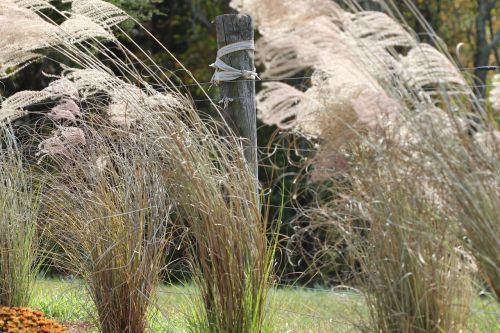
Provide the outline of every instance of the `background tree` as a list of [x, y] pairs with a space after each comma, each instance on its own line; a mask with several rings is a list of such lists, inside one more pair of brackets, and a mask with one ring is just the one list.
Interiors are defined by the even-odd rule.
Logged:
[[[417, 32], [422, 41], [432, 43], [437, 35], [443, 42], [443, 46], [447, 46], [450, 53], [458, 59], [459, 65], [473, 74], [478, 95], [485, 97], [488, 79], [495, 70], [494, 68], [487, 69], [486, 66], [499, 66], [499, 55], [498, 48], [500, 40], [498, 13], [500, 7], [498, 1], [494, 0], [407, 0], [394, 2], [403, 14], [409, 26]], [[436, 32], [436, 36], [428, 36], [422, 22], [412, 9], [411, 5], [419, 11], [425, 21], [429, 23]], [[463, 44], [457, 54], [457, 46]]]
[[[495, 0], [477, 0], [477, 4], [478, 8], [476, 22], [476, 44], [474, 56], [474, 67], [486, 66], [490, 64], [490, 59], [493, 55], [497, 66], [500, 63], [499, 58], [498, 47], [500, 40], [500, 31], [498, 31], [499, 22], [497, 22], [498, 18], [499, 3]], [[477, 85], [485, 85], [487, 76], [487, 72], [484, 70], [477, 69], [474, 71]], [[485, 87], [478, 87], [479, 92], [484, 98], [486, 91]]]

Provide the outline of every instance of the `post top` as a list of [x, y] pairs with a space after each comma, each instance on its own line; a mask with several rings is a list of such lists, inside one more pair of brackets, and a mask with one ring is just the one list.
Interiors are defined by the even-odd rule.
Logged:
[[224, 14], [216, 17], [215, 21], [217, 34], [218, 46], [220, 48], [227, 45], [240, 41], [245, 40], [254, 40], [254, 35], [252, 18], [250, 15], [242, 14]]

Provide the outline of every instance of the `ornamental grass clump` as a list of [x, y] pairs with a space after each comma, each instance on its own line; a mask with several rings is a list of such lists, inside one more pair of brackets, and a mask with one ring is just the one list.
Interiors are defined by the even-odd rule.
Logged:
[[355, 185], [351, 200], [359, 204], [359, 216], [369, 221], [364, 238], [360, 236], [359, 230], [352, 228], [347, 238], [353, 246], [352, 261], [359, 265], [359, 271], [354, 274], [354, 282], [364, 293], [370, 313], [370, 325], [376, 332], [462, 332], [467, 326], [472, 300], [471, 268], [461, 259], [460, 243], [456, 236], [458, 226], [441, 206], [440, 191], [430, 187], [425, 168], [418, 168], [412, 163], [406, 163], [404, 155], [405, 151], [396, 148], [371, 150], [366, 148], [358, 154], [355, 170], [352, 174]]
[[[98, 327], [105, 332], [143, 332], [146, 328], [147, 309], [157, 284], [169, 238], [167, 234], [170, 212], [167, 198], [154, 177], [158, 174], [158, 164], [147, 163], [147, 157], [138, 153], [134, 155], [130, 137], [126, 141], [114, 132], [107, 132], [102, 127], [93, 131], [93, 117], [118, 132], [136, 125], [142, 100], [155, 94], [153, 103], [169, 108], [174, 98], [169, 98], [167, 86], [164, 94], [149, 90], [149, 96], [131, 82], [140, 77], [137, 66], [147, 66], [141, 62], [129, 68], [127, 62], [111, 51], [104, 41], [122, 46], [112, 33], [128, 16], [122, 10], [104, 1], [71, 1], [71, 8], [63, 13], [48, 1], [24, 2], [5, 0], [0, 5], [0, 18], [2, 34], [10, 38], [0, 41], [0, 73], [4, 80], [31, 63], [48, 55], [57, 68], [64, 68], [47, 87], [40, 91], [21, 91], [1, 101], [0, 123], [12, 124], [14, 134], [29, 133], [29, 139], [22, 135], [16, 137], [27, 151], [26, 160], [39, 170], [48, 184], [43, 193], [43, 214], [41, 219], [50, 231], [50, 237], [64, 252], [59, 256], [53, 254], [58, 265], [79, 275], [85, 280], [87, 289], [94, 302]], [[35, 119], [36, 125], [29, 129], [31, 117]], [[113, 69], [124, 75], [120, 78], [113, 74]], [[59, 17], [63, 23], [57, 23], [50, 17]], [[124, 47], [124, 52], [133, 57], [133, 53]], [[31, 112], [34, 104], [37, 112]], [[158, 84], [166, 85], [159, 79]]]
[[96, 131], [85, 129], [86, 141], [85, 145], [52, 160], [60, 169], [59, 176], [48, 176], [51, 180], [44, 195], [46, 219], [53, 240], [62, 248], [64, 253], [61, 265], [83, 278], [96, 308], [98, 327], [104, 332], [144, 332], [147, 327], [148, 310], [158, 285], [172, 228], [170, 219], [171, 209], [170, 199], [161, 182], [162, 166], [149, 150], [127, 134], [109, 130]]
[[10, 128], [0, 125], [0, 254], [0, 305], [7, 306], [25, 306], [29, 304], [34, 281], [39, 271], [37, 261], [39, 253], [39, 239], [37, 218], [39, 205], [39, 186], [32, 174], [23, 162], [21, 153]]
[[159, 114], [144, 118], [148, 129], [156, 138], [149, 147], [160, 154], [165, 164], [161, 180], [166, 192], [172, 200], [175, 210], [186, 227], [191, 241], [191, 264], [193, 268], [195, 283], [200, 293], [198, 299], [188, 316], [188, 330], [192, 332], [261, 332], [267, 323], [265, 309], [270, 282], [273, 248], [268, 243], [266, 235], [266, 218], [261, 218], [255, 179], [244, 158], [242, 147], [231, 136], [227, 136], [228, 130], [224, 125], [203, 119], [192, 109], [186, 109], [182, 118]]

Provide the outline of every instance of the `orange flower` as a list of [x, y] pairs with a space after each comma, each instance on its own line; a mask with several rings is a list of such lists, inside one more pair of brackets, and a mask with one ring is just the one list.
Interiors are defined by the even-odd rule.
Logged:
[[70, 333], [63, 326], [55, 322], [44, 317], [42, 312], [26, 308], [14, 307], [12, 308], [0, 306], [0, 331], [6, 333], [44, 333], [42, 332], [51, 333]]

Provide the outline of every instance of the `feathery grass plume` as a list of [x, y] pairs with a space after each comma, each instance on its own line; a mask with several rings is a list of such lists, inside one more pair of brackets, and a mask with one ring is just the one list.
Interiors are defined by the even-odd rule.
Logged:
[[77, 44], [89, 39], [89, 35], [95, 38], [110, 39], [114, 39], [113, 35], [107, 30], [103, 27], [88, 17], [81, 15], [73, 14], [70, 18], [65, 21], [59, 26], [61, 30], [61, 36], [64, 38], [68, 38], [72, 43]]
[[493, 88], [490, 92], [489, 101], [490, 101], [495, 112], [500, 113], [500, 74], [496, 74], [492, 79], [493, 84]]
[[[257, 100], [260, 106], [258, 110], [259, 116], [262, 120], [268, 124], [278, 126], [283, 129], [291, 129], [295, 126], [295, 122], [297, 115], [303, 107], [303, 103], [307, 103], [305, 94], [301, 91], [289, 85], [278, 82], [271, 82], [265, 84], [263, 89], [258, 96]], [[287, 98], [283, 100], [283, 96], [287, 96]]]
[[[57, 26], [45, 21], [34, 12], [28, 8], [24, 8], [11, 0], [5, 0], [0, 5], [0, 33], [3, 37], [0, 43], [0, 77], [5, 78], [15, 73], [19, 70], [25, 67], [42, 56], [33, 51], [38, 49], [48, 47], [55, 44], [57, 38], [55, 32]], [[20, 66], [15, 70], [9, 72], [10, 68]], [[22, 26], [22, 30], [17, 29]]]
[[94, 22], [106, 28], [110, 28], [117, 25], [122, 22], [128, 19], [129, 17], [124, 11], [117, 7], [105, 1], [99, 0], [68, 0], [72, 5], [72, 13], [77, 15], [81, 15], [90, 19]]
[[[63, 17], [67, 18], [61, 25], [57, 25], [37, 10], [50, 8], [57, 12], [56, 8], [46, 2], [40, 1], [24, 1], [6, 0], [0, 4], [0, 33], [4, 36], [0, 44], [0, 78], [8, 78], [37, 60], [44, 57], [44, 50], [55, 50], [67, 55], [69, 59], [88, 66], [93, 64], [88, 62], [90, 55], [74, 46], [88, 40], [114, 39], [112, 33], [86, 16], [70, 13], [70, 17], [60, 12]], [[26, 115], [25, 107], [30, 105], [47, 101], [57, 96], [50, 86], [43, 90], [35, 92], [23, 91], [17, 93], [3, 101], [0, 110], [0, 122], [6, 124]], [[59, 88], [65, 86], [60, 84]]]
[[16, 5], [17, 6], [33, 10], [40, 10], [44, 9], [53, 8], [53, 7], [50, 3], [51, 0], [6, 0], [6, 1]]
[[39, 192], [33, 176], [23, 163], [21, 155], [10, 128], [0, 125], [0, 254], [0, 304], [11, 307], [29, 305], [33, 284], [38, 273], [37, 263], [39, 247], [39, 239], [37, 217], [40, 200]]
[[[274, 0], [264, 3], [258, 0], [231, 0], [231, 6], [241, 12], [251, 13], [256, 21], [259, 31], [266, 32], [271, 32], [276, 31], [283, 22], [283, 14], [289, 20], [291, 26], [295, 22], [302, 22], [308, 18], [323, 15], [331, 17], [335, 20], [340, 20], [344, 12], [339, 5], [332, 1], [318, 0], [300, 0], [296, 1], [288, 0], [284, 0], [280, 1]], [[282, 26], [283, 30], [289, 26]]]
[[[442, 89], [465, 96], [471, 96], [472, 92], [456, 68], [449, 60], [430, 45], [420, 44], [416, 38], [392, 17], [382, 12], [347, 11], [328, 0], [318, 0], [314, 2], [294, 1], [295, 2], [247, 0], [231, 2], [233, 6], [243, 12], [248, 12], [254, 16], [262, 37], [258, 42], [260, 49], [258, 53], [259, 59], [266, 67], [262, 77], [274, 77], [282, 79], [300, 72], [313, 70], [313, 79], [305, 94], [317, 101], [325, 96], [339, 96], [347, 100], [356, 98], [360, 95], [387, 94], [388, 98], [416, 100], [430, 98], [434, 91]], [[265, 104], [275, 86], [271, 85], [271, 90], [265, 88], [258, 104], [260, 118], [273, 124], [282, 124], [289, 128], [294, 125], [295, 129], [307, 135], [328, 138], [320, 135], [322, 123], [315, 118], [323, 118], [319, 113], [329, 113], [330, 108], [317, 109], [306, 107], [296, 115], [296, 94], [273, 94], [273, 105], [280, 105], [279, 120], [269, 104]], [[271, 15], [274, 11], [281, 15]], [[285, 90], [281, 86], [280, 93]]]
[[[60, 47], [69, 48], [72, 44], [79, 43], [85, 40], [100, 38], [101, 39], [110, 39], [114, 37], [106, 29], [119, 22], [117, 15], [113, 16], [109, 10], [101, 12], [101, 15], [89, 17], [84, 15], [87, 11], [82, 10], [83, 14], [76, 12], [63, 13], [59, 11], [47, 1], [38, 1], [28, 0], [24, 1], [14, 0], [4, 0], [0, 5], [0, 33], [4, 36], [0, 44], [0, 78], [8, 78], [37, 60], [44, 57], [44, 50]], [[67, 19], [60, 25], [56, 24], [39, 10], [49, 8]], [[96, 6], [97, 11], [101, 9]]]
[[0, 112], [0, 122], [5, 123], [9, 123], [18, 118], [20, 118], [27, 114], [27, 111], [24, 110], [24, 107], [32, 104], [38, 103], [47, 99], [53, 95], [51, 93], [41, 90], [43, 91], [21, 91], [9, 97], [2, 101]]
[[401, 72], [402, 80], [411, 88], [417, 88], [421, 89], [430, 86], [442, 84], [446, 84], [449, 90], [448, 95], [454, 91], [453, 86], [462, 87], [466, 87], [466, 82], [455, 66], [441, 53], [436, 49], [430, 45], [426, 44], [419, 44], [419, 46], [410, 50], [406, 56], [401, 59]]
[[[287, 19], [279, 22], [273, 31], [266, 25], [261, 32], [263, 36], [259, 41], [264, 47], [259, 52], [259, 56], [266, 67], [263, 77], [275, 76], [282, 78], [309, 69], [314, 70], [311, 86], [305, 93], [309, 100], [316, 101], [324, 96], [335, 94], [353, 98], [366, 91], [370, 93], [383, 91], [377, 79], [390, 77], [389, 67], [394, 72], [398, 62], [383, 46], [389, 47], [410, 45], [412, 41], [408, 34], [386, 15], [377, 20], [384, 13], [373, 14], [374, 18], [367, 16], [349, 14], [338, 8], [334, 13], [314, 11], [302, 18], [301, 24], [295, 24]], [[327, 107], [318, 109], [318, 103], [311, 103], [298, 114], [294, 114], [297, 105], [295, 94], [273, 94], [273, 104], [280, 104], [279, 117], [286, 122], [280, 121], [272, 110], [272, 105], [267, 104], [270, 95], [268, 88], [259, 94], [258, 104], [259, 116], [265, 121], [272, 118], [272, 123], [286, 123], [288, 127], [295, 125], [298, 130], [307, 135], [318, 136], [321, 124], [317, 119], [319, 113], [328, 111]], [[377, 25], [385, 28], [389, 27], [395, 34], [390, 34], [382, 28], [369, 35], [367, 24], [380, 21]], [[274, 6], [272, 1], [261, 6]], [[274, 85], [270, 84], [271, 90], [274, 90]], [[305, 8], [310, 5], [302, 3]], [[359, 61], [362, 66], [358, 66]]]
[[346, 27], [350, 35], [354, 38], [363, 40], [364, 39], [372, 40], [377, 43], [382, 43], [382, 47], [410, 47], [414, 44], [414, 40], [411, 34], [407, 31], [391, 17], [381, 12], [361, 11], [362, 12], [354, 13], [351, 20], [346, 22]]

